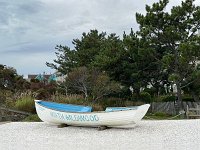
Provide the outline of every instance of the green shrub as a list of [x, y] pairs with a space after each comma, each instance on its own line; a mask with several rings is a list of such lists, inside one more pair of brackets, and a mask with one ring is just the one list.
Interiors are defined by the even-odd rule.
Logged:
[[162, 102], [175, 101], [176, 99], [176, 97], [172, 95], [160, 95], [160, 96], [155, 98], [155, 102]]
[[104, 106], [98, 103], [91, 103], [87, 105], [90, 106], [91, 106], [93, 111], [102, 111], [106, 109], [103, 107]]
[[6, 105], [7, 104], [7, 100], [13, 100], [13, 93], [11, 91], [7, 90], [0, 90], [0, 105]]
[[23, 121], [28, 122], [41, 122], [41, 121], [37, 114], [33, 114], [35, 115], [31, 115], [25, 118]]
[[142, 101], [146, 103], [150, 103], [151, 101], [151, 95], [147, 92], [141, 92], [139, 96], [141, 102]]
[[14, 98], [9, 97], [7, 97], [5, 102], [5, 106], [9, 108], [14, 108], [15, 104], [16, 101], [12, 99]]
[[167, 96], [162, 99], [163, 102], [170, 102], [171, 100], [171, 102], [176, 100], [176, 96], [172, 95], [173, 96]]
[[183, 96], [182, 101], [189, 102], [194, 102], [194, 98], [187, 96]]
[[36, 99], [40, 99], [40, 100], [44, 99], [44, 100], [49, 98], [50, 96], [50, 95], [47, 89], [40, 89], [36, 91], [37, 95], [36, 94]]
[[35, 107], [34, 98], [30, 96], [25, 96], [17, 100], [15, 104], [15, 108], [19, 110], [28, 112], [33, 113], [35, 113]]
[[154, 116], [161, 117], [165, 117], [169, 116], [169, 115], [163, 112], [158, 112], [154, 113]]
[[124, 100], [119, 98], [111, 97], [110, 98], [106, 98], [99, 101], [99, 104], [103, 106], [103, 108], [110, 107], [123, 107], [124, 105]]
[[157, 90], [156, 92], [156, 88], [152, 87], [150, 88], [146, 88], [145, 87], [144, 92], [148, 92], [152, 97], [156, 94]]
[[0, 90], [0, 104], [4, 104], [6, 100], [6, 98], [5, 94], [3, 94]]
[[59, 94], [54, 94], [53, 96], [52, 94], [51, 101], [53, 101], [59, 103], [75, 104], [81, 105], [86, 103], [86, 101], [85, 101], [83, 96], [82, 95], [74, 94], [67, 95]]
[[131, 99], [132, 95], [132, 92], [131, 92], [129, 87], [124, 87], [119, 91], [108, 95], [111, 97], [115, 97], [125, 99]]

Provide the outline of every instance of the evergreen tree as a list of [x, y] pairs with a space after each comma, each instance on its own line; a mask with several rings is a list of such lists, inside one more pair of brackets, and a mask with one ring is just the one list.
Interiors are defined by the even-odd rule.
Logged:
[[84, 33], [82, 35], [81, 39], [74, 39], [72, 43], [74, 44], [74, 49], [70, 49], [69, 47], [60, 45], [57, 45], [55, 49], [58, 51], [56, 52], [55, 53], [57, 57], [58, 58], [54, 60], [54, 63], [45, 62], [47, 66], [53, 68], [51, 69], [56, 69], [59, 73], [64, 74], [64, 75], [70, 72], [73, 68], [85, 66], [86, 67], [90, 67], [96, 56], [97, 55], [99, 54], [101, 45], [104, 41], [106, 33], [103, 32], [99, 34], [97, 30], [91, 30], [88, 34]]
[[200, 7], [194, 5], [194, 0], [186, 0], [179, 6], [174, 6], [171, 10], [171, 12], [167, 12], [165, 9], [169, 1], [167, 0], [161, 0], [157, 3], [154, 3], [151, 8], [148, 4], [146, 7], [146, 14], [144, 15], [136, 13], [136, 19], [140, 26], [140, 30], [138, 33], [149, 45], [150, 49], [152, 50], [152, 54], [158, 62], [162, 63], [163, 70], [167, 71], [170, 74], [169, 79], [175, 83], [177, 87], [178, 104], [180, 105], [182, 100], [181, 93], [181, 87], [184, 80], [191, 76], [192, 72], [196, 70], [196, 65], [200, 58], [200, 38], [197, 34], [197, 31], [200, 27]]

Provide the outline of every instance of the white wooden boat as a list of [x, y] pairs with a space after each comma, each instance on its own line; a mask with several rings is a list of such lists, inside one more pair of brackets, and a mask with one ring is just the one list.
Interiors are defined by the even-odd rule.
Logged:
[[37, 113], [39, 117], [42, 121], [58, 125], [63, 124], [71, 125], [76, 126], [92, 126], [97, 127], [101, 126], [112, 127], [119, 127], [135, 125], [136, 124], [144, 117], [150, 106], [149, 104], [142, 105], [137, 107], [110, 107], [105, 111], [103, 111], [91, 112], [91, 107], [85, 106], [74, 105], [62, 104], [50, 102], [48, 102], [40, 100], [35, 100], [35, 105]]

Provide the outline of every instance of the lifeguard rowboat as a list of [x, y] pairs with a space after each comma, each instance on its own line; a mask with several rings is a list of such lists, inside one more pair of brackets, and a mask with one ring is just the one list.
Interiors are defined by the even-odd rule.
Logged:
[[137, 124], [144, 116], [148, 110], [149, 106], [151, 105], [147, 104], [135, 107], [110, 107], [108, 108], [104, 111], [91, 112], [92, 108], [87, 106], [83, 106], [66, 104], [61, 104], [52, 102], [48, 102], [40, 100], [35, 100], [35, 104], [37, 113], [39, 117], [42, 121], [58, 125], [63, 124], [71, 125], [76, 126], [94, 126], [119, 127], [133, 125]]

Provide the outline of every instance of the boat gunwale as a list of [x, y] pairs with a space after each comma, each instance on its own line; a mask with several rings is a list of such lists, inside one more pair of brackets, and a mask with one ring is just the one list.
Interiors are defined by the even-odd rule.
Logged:
[[[139, 108], [135, 109], [124, 110], [110, 111], [108, 112], [104, 111], [100, 111], [86, 112], [76, 112], [64, 111], [51, 108], [50, 108], [39, 103], [39, 101], [36, 101], [34, 102], [41, 106], [47, 109], [48, 109], [60, 112], [70, 113], [85, 114], [101, 113], [111, 113], [118, 112], [133, 111], [137, 111], [138, 109]], [[41, 99], [40, 101], [42, 101]]]

